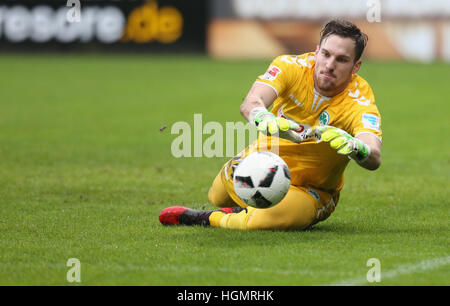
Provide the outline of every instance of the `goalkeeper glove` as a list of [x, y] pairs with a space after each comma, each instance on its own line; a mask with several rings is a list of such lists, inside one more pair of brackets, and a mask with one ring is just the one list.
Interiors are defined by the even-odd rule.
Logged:
[[276, 135], [282, 138], [289, 140], [293, 142], [298, 143], [302, 142], [307, 137], [305, 133], [301, 134], [296, 132], [296, 130], [300, 130], [300, 126], [296, 123], [294, 121], [283, 118], [277, 117], [266, 109], [262, 107], [258, 107], [253, 109], [249, 117], [251, 123], [252, 123], [256, 126], [258, 131], [266, 135]]
[[358, 162], [363, 162], [369, 157], [370, 153], [370, 147], [358, 138], [352, 136], [343, 130], [341, 129], [330, 126], [319, 126], [314, 129], [315, 136], [326, 142], [329, 142], [330, 146], [337, 151], [337, 153], [348, 156]]

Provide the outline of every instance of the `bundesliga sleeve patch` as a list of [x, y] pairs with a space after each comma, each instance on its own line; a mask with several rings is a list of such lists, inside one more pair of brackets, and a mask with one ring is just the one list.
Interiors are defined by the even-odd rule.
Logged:
[[263, 75], [259, 78], [271, 81], [275, 80], [279, 73], [281, 73], [281, 69], [278, 67], [273, 65], [269, 67], [269, 68], [264, 75]]
[[374, 130], [378, 132], [380, 131], [380, 122], [379, 118], [375, 115], [368, 113], [363, 113], [362, 116], [362, 121], [364, 128], [366, 128]]

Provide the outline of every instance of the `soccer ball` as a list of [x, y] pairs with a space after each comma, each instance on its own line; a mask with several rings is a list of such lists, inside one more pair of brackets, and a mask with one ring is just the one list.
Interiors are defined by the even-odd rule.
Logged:
[[243, 159], [235, 169], [233, 179], [234, 188], [235, 192], [243, 202], [250, 206], [257, 208], [269, 208], [279, 203], [285, 196], [289, 189], [291, 180], [289, 168], [283, 159], [274, 153], [266, 151], [253, 152]]

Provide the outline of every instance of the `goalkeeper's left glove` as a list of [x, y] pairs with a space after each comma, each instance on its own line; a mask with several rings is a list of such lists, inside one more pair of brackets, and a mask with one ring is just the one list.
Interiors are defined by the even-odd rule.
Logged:
[[249, 117], [249, 121], [256, 126], [258, 131], [264, 134], [269, 136], [274, 135], [291, 141], [296, 143], [300, 143], [307, 138], [307, 133], [299, 133], [295, 131], [300, 130], [300, 126], [294, 121], [276, 116], [263, 107], [256, 107], [250, 112]]
[[343, 130], [341, 129], [330, 126], [319, 126], [314, 128], [314, 133], [316, 137], [324, 141], [329, 142], [331, 147], [336, 150], [338, 154], [346, 155], [360, 163], [365, 161], [369, 157], [370, 153], [370, 147], [358, 138], [352, 136]]

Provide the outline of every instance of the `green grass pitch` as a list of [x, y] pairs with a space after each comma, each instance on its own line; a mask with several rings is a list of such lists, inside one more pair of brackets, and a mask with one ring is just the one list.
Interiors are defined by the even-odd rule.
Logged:
[[[351, 164], [346, 173], [346, 183], [336, 210], [329, 219], [304, 232], [244, 231], [197, 227], [163, 227], [158, 220], [159, 211], [168, 206], [183, 205], [195, 208], [214, 208], [208, 203], [207, 192], [213, 179], [227, 158], [173, 158], [170, 145], [176, 136], [170, 133], [171, 126], [178, 121], [193, 122], [193, 115], [201, 113], [204, 121], [230, 122], [243, 121], [239, 113], [239, 106], [256, 76], [264, 72], [270, 61], [215, 61], [206, 57], [125, 56], [1, 55], [0, 60], [0, 255], [0, 285], [73, 285], [67, 281], [68, 258], [80, 259], [81, 285], [324, 285], [332, 284], [380, 285], [450, 285], [449, 212], [449, 188], [450, 158], [448, 104], [450, 66], [442, 63], [424, 64], [373, 62], [364, 63], [360, 73], [372, 85], [383, 120], [383, 155], [381, 168], [373, 173]], [[366, 275], [370, 268], [366, 264], [371, 257], [380, 260], [381, 283], [367, 283]]]

